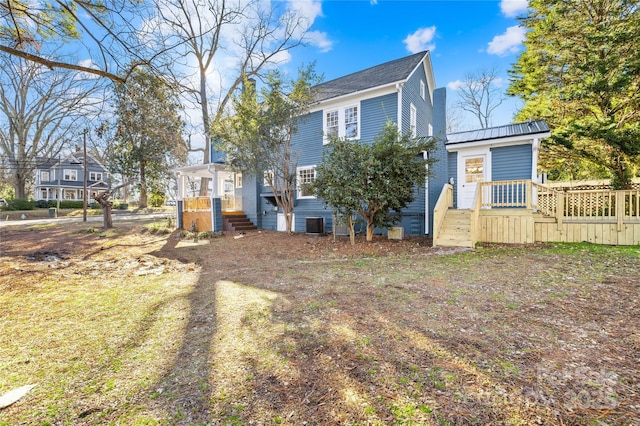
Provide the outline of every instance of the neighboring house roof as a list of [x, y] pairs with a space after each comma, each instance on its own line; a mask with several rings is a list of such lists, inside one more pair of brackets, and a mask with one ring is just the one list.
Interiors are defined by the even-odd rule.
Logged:
[[429, 51], [423, 51], [412, 55], [388, 62], [357, 72], [326, 82], [320, 84], [314, 87], [317, 89], [316, 100], [319, 102], [357, 92], [406, 80], [424, 60]]
[[446, 145], [450, 145], [462, 143], [475, 142], [490, 140], [496, 140], [504, 138], [512, 138], [516, 137], [550, 132], [549, 125], [543, 120], [536, 120], [527, 122], [511, 124], [495, 127], [447, 134]]
[[[83, 154], [73, 153], [61, 159], [55, 158], [44, 158], [40, 157], [36, 158], [37, 164], [36, 170], [46, 170], [59, 167], [74, 167], [78, 168], [82, 167]], [[108, 170], [99, 161], [90, 155], [87, 155], [87, 166], [94, 166], [99, 168], [108, 173]]]

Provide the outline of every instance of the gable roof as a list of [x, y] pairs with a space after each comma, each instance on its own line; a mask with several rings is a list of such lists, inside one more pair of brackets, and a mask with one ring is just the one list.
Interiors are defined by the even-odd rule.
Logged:
[[[70, 166], [81, 167], [83, 163], [83, 154], [75, 152], [64, 157], [58, 158], [53, 158], [37, 157], [36, 160], [37, 163], [36, 170], [47, 170], [58, 167]], [[87, 166], [94, 166], [99, 168], [106, 172], [108, 172], [107, 168], [98, 160], [90, 154], [87, 154]]]
[[446, 145], [499, 139], [538, 134], [548, 134], [550, 131], [549, 127], [543, 119], [533, 121], [511, 124], [495, 127], [447, 134]]
[[429, 53], [428, 51], [423, 51], [415, 54], [378, 65], [326, 82], [319, 84], [313, 88], [317, 90], [316, 99], [319, 102], [345, 95], [406, 80], [423, 61]]

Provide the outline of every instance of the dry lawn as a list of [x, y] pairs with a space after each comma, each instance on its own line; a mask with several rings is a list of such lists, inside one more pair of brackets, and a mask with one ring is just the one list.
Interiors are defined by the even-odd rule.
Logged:
[[349, 246], [347, 240], [253, 231], [239, 238], [232, 234], [199, 242], [149, 231], [162, 226], [120, 222], [109, 233], [82, 225], [0, 227], [0, 395], [25, 384], [37, 385], [25, 398], [0, 411], [0, 425], [158, 425], [640, 425], [640, 247], [623, 248], [582, 245], [490, 246], [472, 251], [430, 248], [428, 239], [383, 240]]

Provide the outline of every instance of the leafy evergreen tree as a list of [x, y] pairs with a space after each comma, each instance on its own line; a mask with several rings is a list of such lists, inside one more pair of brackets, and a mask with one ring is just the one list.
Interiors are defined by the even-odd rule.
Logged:
[[121, 175], [136, 179], [140, 194], [140, 207], [147, 207], [147, 195], [150, 188], [156, 188], [167, 176], [171, 168], [186, 161], [187, 153], [186, 145], [182, 137], [182, 131], [184, 124], [179, 115], [180, 105], [168, 86], [160, 78], [137, 69], [126, 82], [117, 85], [115, 89], [117, 128], [111, 154], [111, 161]]
[[333, 138], [317, 170], [317, 177], [314, 185], [315, 193], [347, 219], [353, 244], [353, 223], [350, 218], [355, 212], [363, 217], [367, 224], [366, 240], [371, 242], [376, 227], [387, 227], [400, 220], [400, 211], [415, 199], [416, 189], [423, 185], [429, 174], [429, 167], [435, 160], [431, 158], [425, 158], [423, 153], [433, 152], [436, 148], [435, 139], [413, 138], [410, 133], [400, 134], [395, 123], [387, 123], [371, 144]]
[[[529, 30], [524, 44], [526, 48], [511, 71], [512, 79], [509, 93], [520, 97], [525, 103], [517, 118], [521, 120], [533, 117], [546, 119], [552, 130], [552, 137], [542, 155], [541, 163], [555, 163], [555, 167], [562, 167], [562, 162], [576, 162], [575, 156], [607, 168], [616, 187], [629, 187], [631, 177], [638, 172], [640, 149], [640, 37], [640, 11], [637, 0], [531, 0], [530, 13], [522, 19], [522, 24]], [[556, 156], [555, 161], [550, 161], [549, 154]]]

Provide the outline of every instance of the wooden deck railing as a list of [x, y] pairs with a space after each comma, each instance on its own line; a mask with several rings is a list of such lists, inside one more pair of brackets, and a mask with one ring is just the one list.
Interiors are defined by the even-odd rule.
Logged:
[[556, 217], [559, 228], [564, 221], [578, 221], [616, 223], [620, 231], [624, 222], [640, 222], [640, 190], [592, 190], [560, 191], [526, 180], [513, 180], [509, 181], [480, 182], [481, 208], [534, 208], [548, 216]]
[[533, 203], [532, 188], [532, 184], [531, 180], [510, 180], [508, 181], [501, 181], [483, 182], [480, 184], [482, 189], [482, 195], [481, 208], [491, 207], [514, 208], [532, 208]]
[[186, 212], [190, 211], [194, 211], [211, 210], [211, 199], [207, 197], [196, 197], [192, 198], [184, 198], [184, 211]]
[[434, 208], [433, 213], [433, 246], [437, 245], [437, 240], [439, 232], [446, 215], [447, 210], [453, 206], [454, 190], [452, 185], [447, 183], [444, 186]]

